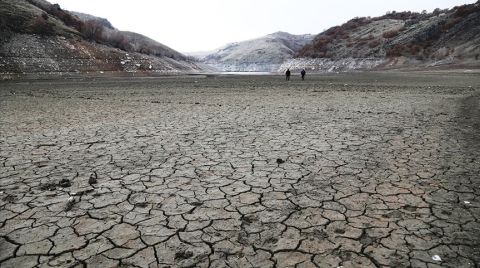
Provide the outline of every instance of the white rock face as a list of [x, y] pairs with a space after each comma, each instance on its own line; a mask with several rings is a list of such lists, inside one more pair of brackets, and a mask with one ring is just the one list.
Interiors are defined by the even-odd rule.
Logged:
[[283, 72], [287, 69], [294, 71], [303, 69], [318, 72], [338, 72], [351, 71], [365, 69], [372, 69], [380, 65], [385, 63], [385, 59], [373, 58], [351, 58], [339, 59], [335, 60], [323, 58], [300, 58], [288, 60], [278, 67], [277, 72]]
[[244, 71], [249, 72], [270, 72], [275, 71], [287, 60], [291, 59], [298, 50], [313, 39], [313, 35], [293, 35], [283, 32], [277, 32], [263, 37], [242, 42], [228, 44], [214, 52], [200, 58], [200, 60], [220, 71], [226, 71], [239, 72]]

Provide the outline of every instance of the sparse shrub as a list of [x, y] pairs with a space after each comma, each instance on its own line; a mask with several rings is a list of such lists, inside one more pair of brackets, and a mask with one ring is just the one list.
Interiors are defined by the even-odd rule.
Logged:
[[391, 31], [384, 32], [382, 35], [384, 38], [389, 39], [393, 38], [397, 36], [398, 36], [399, 32], [398, 30], [389, 30]]
[[0, 16], [0, 32], [4, 32], [8, 30], [9, 30], [8, 24], [7, 22], [7, 18], [3, 16]]
[[394, 46], [388, 49], [387, 48], [386, 55], [388, 57], [399, 57], [405, 54], [406, 46], [404, 45], [398, 44]]
[[[415, 20], [421, 17], [422, 15], [418, 13], [414, 12], [407, 11], [405, 12], [398, 12], [392, 11], [394, 12], [386, 12], [388, 13], [380, 17], [374, 18], [374, 20], [394, 19], [397, 20]], [[428, 15], [423, 15], [426, 16]]]
[[33, 33], [41, 34], [50, 35], [54, 34], [54, 30], [52, 25], [44, 18], [43, 14], [37, 16], [32, 20], [30, 28]]
[[49, 13], [51, 15], [58, 18], [59, 19], [65, 23], [65, 25], [72, 27], [79, 31], [81, 31], [82, 25], [83, 27], [83, 22], [69, 12], [62, 9], [61, 8], [58, 4], [54, 4], [47, 7], [45, 11]]
[[371, 21], [369, 18], [361, 17], [357, 17], [347, 22], [341, 26], [339, 26], [343, 29], [348, 30], [352, 30], [369, 23]]
[[146, 54], [154, 54], [154, 48], [153, 48], [150, 46], [145, 44], [141, 44], [139, 49], [137, 50], [141, 53]]
[[333, 39], [345, 39], [349, 38], [346, 27], [345, 29], [343, 24], [342, 26], [336, 26], [331, 28], [326, 31], [325, 30], [325, 35], [329, 36]]
[[86, 38], [93, 41], [100, 41], [102, 40], [103, 26], [98, 23], [94, 20], [89, 20], [82, 24], [81, 32], [84, 36]]
[[302, 48], [297, 54], [296, 56], [299, 57], [305, 57], [318, 58], [322, 58], [326, 57], [326, 50], [324, 49], [321, 50], [315, 49], [314, 44], [308, 44]]
[[374, 48], [378, 47], [381, 43], [381, 41], [377, 39], [372, 41], [368, 44], [370, 48]]
[[117, 44], [117, 48], [119, 48], [126, 51], [130, 51], [131, 50], [131, 46], [126, 37], [122, 36], [121, 38], [120, 36], [120, 40]]
[[12, 30], [9, 26], [8, 20], [6, 17], [2, 16], [0, 16], [0, 36], [2, 37], [0, 41], [0, 43], [9, 39], [13, 34]]
[[357, 47], [360, 47], [366, 45], [368, 43], [367, 40], [361, 39], [359, 39], [356, 44]]
[[410, 54], [415, 55], [417, 55], [422, 49], [423, 48], [419, 45], [413, 44], [411, 44], [408, 46], [410, 50]]
[[457, 17], [463, 18], [475, 12], [479, 12], [480, 10], [480, 5], [476, 4], [472, 4], [470, 5], [466, 5], [460, 6], [455, 8], [455, 11], [454, 16]]
[[432, 50], [428, 47], [432, 44], [429, 42], [423, 42], [421, 43], [416, 43], [398, 44], [392, 47], [388, 48], [386, 53], [388, 57], [397, 57], [402, 56], [411, 57], [415, 56], [417, 59], [422, 60], [432, 54]]
[[337, 26], [330, 28], [326, 31], [325, 30], [325, 35], [330, 36], [334, 36], [339, 34], [343, 31], [340, 26]]
[[365, 41], [373, 40], [374, 38], [375, 37], [371, 34], [364, 38]]
[[454, 26], [462, 20], [462, 18], [458, 17], [453, 17], [446, 21], [442, 28], [444, 30], [442, 31], [447, 31], [454, 27]]
[[[371, 18], [361, 17], [363, 18], [355, 18], [347, 22], [340, 26], [336, 26], [331, 28], [327, 30], [322, 34], [318, 36], [312, 43], [303, 47], [296, 55], [298, 57], [329, 57], [333, 55], [329, 49], [331, 49], [331, 44], [336, 42], [334, 40], [345, 40], [346, 46], [351, 47], [358, 44], [358, 40], [354, 42], [350, 38], [349, 32], [357, 28], [367, 24], [371, 22]], [[370, 39], [375, 39], [372, 35]], [[366, 44], [365, 39], [362, 44]]]
[[326, 49], [326, 47], [333, 39], [330, 37], [324, 36], [326, 37], [321, 37], [317, 40], [315, 40], [314, 44], [314, 48], [318, 50], [322, 50]]
[[70, 26], [78, 30], [81, 30], [82, 25], [83, 27], [83, 22], [74, 16], [73, 16], [69, 13], [64, 12], [62, 17], [60, 19], [68, 26]]
[[105, 31], [102, 36], [105, 43], [111, 46], [127, 51], [133, 51], [133, 47], [131, 46], [129, 41], [127, 37], [123, 34], [121, 32], [109, 31]]

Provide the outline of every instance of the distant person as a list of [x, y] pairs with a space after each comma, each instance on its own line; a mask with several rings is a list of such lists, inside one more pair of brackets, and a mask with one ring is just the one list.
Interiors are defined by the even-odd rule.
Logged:
[[286, 76], [286, 80], [289, 81], [290, 79], [290, 77], [291, 73], [289, 69], [288, 68], [285, 74]]
[[305, 69], [302, 69], [301, 73], [301, 77], [303, 81], [305, 78], [306, 73]]

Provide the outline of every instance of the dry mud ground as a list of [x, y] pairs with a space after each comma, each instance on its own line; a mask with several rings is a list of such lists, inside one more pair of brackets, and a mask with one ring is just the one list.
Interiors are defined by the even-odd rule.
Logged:
[[312, 76], [287, 82], [280, 76], [125, 78], [82, 79], [3, 82], [0, 86], [0, 267], [9, 267], [323, 267], [480, 267], [480, 107], [480, 78], [477, 74], [389, 73], [368, 73]]

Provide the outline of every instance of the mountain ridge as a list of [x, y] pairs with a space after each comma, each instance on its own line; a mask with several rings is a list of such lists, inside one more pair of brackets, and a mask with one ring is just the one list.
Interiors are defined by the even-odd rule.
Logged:
[[[420, 13], [407, 11], [403, 12], [397, 12], [393, 11], [378, 17], [359, 17], [352, 19], [341, 25], [332, 27], [327, 30], [316, 35], [305, 35], [311, 40], [300, 46], [285, 46], [282, 41], [292, 39], [293, 35], [283, 32], [277, 32], [258, 38], [240, 42], [233, 42], [205, 55], [198, 54], [201, 61], [222, 71], [240, 71], [283, 72], [288, 68], [294, 70], [307, 69], [311, 71], [328, 72], [363, 70], [405, 69], [418, 68], [422, 69], [437, 68], [480, 68], [480, 8], [480, 0], [473, 4], [462, 5], [447, 9], [436, 9], [430, 13], [424, 12]], [[274, 40], [275, 46], [266, 41]]]
[[72, 11], [63, 10], [59, 5], [43, 0], [0, 1], [0, 73], [114, 71], [171, 73], [213, 71], [282, 72], [288, 68], [293, 70], [306, 69], [310, 71], [327, 72], [413, 68], [480, 68], [480, 1], [447, 9], [436, 9], [432, 12], [390, 12], [382, 16], [354, 18], [341, 25], [332, 27], [317, 35], [296, 35], [280, 31], [245, 41], [230, 43], [213, 51], [193, 53], [188, 56], [141, 34], [116, 29], [107, 19]]
[[230, 43], [206, 55], [199, 57], [200, 61], [221, 71], [258, 71], [262, 72], [274, 71], [286, 60], [292, 58], [296, 51], [308, 42], [313, 39], [313, 35], [306, 34], [304, 35], [295, 35], [280, 31], [265, 36], [244, 41]]
[[473, 4], [459, 6], [449, 9], [435, 9], [432, 13], [398, 12], [391, 12], [383, 16], [372, 18], [355, 18], [339, 26], [333, 27], [319, 34], [308, 44], [303, 47], [295, 54], [295, 58], [283, 64], [280, 70], [288, 68], [298, 69], [305, 68], [320, 71], [346, 71], [358, 69], [379, 69], [406, 68], [457, 67], [476, 68], [480, 67], [480, 5], [480, 1]]

